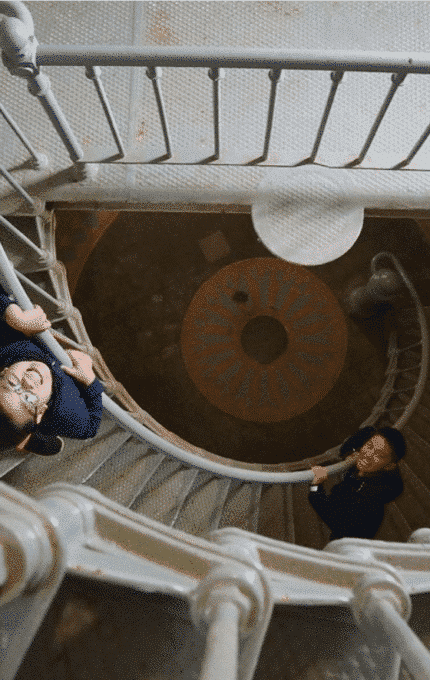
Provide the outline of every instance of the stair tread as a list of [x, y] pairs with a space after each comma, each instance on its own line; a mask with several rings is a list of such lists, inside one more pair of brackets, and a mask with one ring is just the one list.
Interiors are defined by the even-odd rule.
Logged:
[[147, 475], [152, 475], [154, 468], [164, 459], [164, 454], [154, 452], [146, 445], [133, 437], [123, 444], [84, 484], [93, 487], [112, 500], [127, 506], [133, 501], [142, 486]]
[[[187, 489], [190, 482], [194, 482], [197, 470], [193, 468], [188, 468], [181, 466], [163, 482], [158, 484], [152, 480], [147, 484], [144, 490], [144, 494], [140, 495], [130, 508], [134, 511], [162, 522], [168, 523], [175, 509], [182, 498], [183, 488]], [[163, 462], [159, 469], [161, 474], [165, 462], [171, 463], [171, 460]], [[154, 478], [158, 475], [155, 473]]]
[[296, 544], [320, 550], [327, 544], [329, 531], [308, 500], [309, 490], [310, 484], [295, 484], [293, 487], [293, 497], [294, 519]]
[[[63, 461], [68, 461], [64, 463], [65, 467], [69, 467], [69, 461], [74, 460], [74, 456], [77, 455], [77, 462], [81, 457], [85, 457], [87, 451], [111, 430], [117, 430], [118, 426], [113, 423], [110, 419], [106, 418], [101, 421], [99, 431], [95, 437], [87, 440], [65, 439], [65, 446], [62, 452], [53, 457], [49, 456], [42, 456], [27, 454], [21, 464], [10, 471], [2, 480], [19, 490], [30, 494], [35, 490], [55, 481], [63, 481], [64, 477], [57, 470], [61, 471]], [[68, 473], [73, 476], [73, 470]]]
[[186, 501], [183, 507], [176, 523], [175, 528], [197, 535], [202, 535], [215, 528], [213, 518], [220, 510], [220, 501], [228, 488], [230, 480], [223, 478], [213, 477]]
[[253, 491], [253, 484], [241, 484], [230, 496], [224, 505], [222, 515], [220, 519], [219, 528], [231, 526], [245, 530], [250, 530], [251, 506]]

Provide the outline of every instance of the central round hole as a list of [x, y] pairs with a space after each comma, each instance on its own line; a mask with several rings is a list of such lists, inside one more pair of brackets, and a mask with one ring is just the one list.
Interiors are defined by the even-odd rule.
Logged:
[[261, 315], [252, 319], [245, 325], [241, 335], [241, 342], [244, 352], [249, 356], [261, 364], [269, 364], [284, 353], [288, 345], [288, 335], [283, 325], [276, 319], [270, 316]]

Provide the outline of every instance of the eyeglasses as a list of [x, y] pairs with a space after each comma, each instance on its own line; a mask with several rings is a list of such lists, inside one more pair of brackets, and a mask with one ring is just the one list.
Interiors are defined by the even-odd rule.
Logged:
[[21, 401], [33, 415], [36, 413], [36, 408], [40, 401], [39, 397], [30, 391], [24, 388], [18, 379], [12, 374], [7, 375], [3, 371], [0, 376], [7, 384], [10, 390], [18, 394]]

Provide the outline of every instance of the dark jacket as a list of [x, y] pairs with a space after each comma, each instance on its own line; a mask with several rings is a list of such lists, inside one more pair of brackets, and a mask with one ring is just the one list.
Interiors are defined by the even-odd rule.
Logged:
[[382, 470], [368, 476], [358, 476], [358, 471], [355, 465], [344, 473], [343, 480], [332, 488], [331, 493], [327, 494], [320, 484], [318, 490], [309, 492], [309, 501], [315, 510], [332, 531], [331, 540], [345, 537], [366, 538], [374, 538], [383, 520], [385, 504], [393, 500], [403, 492], [403, 482], [398, 468], [389, 471]]
[[48, 407], [39, 424], [34, 426], [31, 437], [25, 447], [26, 450], [43, 455], [54, 455], [59, 449], [57, 436], [80, 439], [94, 438], [99, 427], [103, 410], [101, 395], [103, 387], [97, 378], [88, 388], [61, 370], [59, 361], [45, 345], [35, 337], [27, 338], [24, 334], [13, 329], [4, 321], [3, 317], [6, 307], [13, 302], [0, 287], [0, 368], [6, 367], [20, 361], [38, 360], [44, 363], [50, 368], [53, 380], [52, 395], [48, 403]]

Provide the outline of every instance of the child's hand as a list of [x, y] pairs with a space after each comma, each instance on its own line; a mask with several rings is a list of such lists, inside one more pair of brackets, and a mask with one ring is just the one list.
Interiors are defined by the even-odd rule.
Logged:
[[4, 314], [6, 322], [14, 329], [23, 333], [28, 337], [44, 331], [50, 328], [51, 324], [47, 318], [45, 313], [39, 305], [30, 310], [24, 311], [16, 304], [11, 304], [6, 309]]
[[317, 485], [328, 479], [328, 473], [326, 468], [322, 466], [315, 466], [311, 468], [311, 469], [314, 474], [314, 478], [312, 484], [313, 485]]
[[62, 365], [61, 367], [63, 371], [86, 386], [90, 386], [96, 377], [92, 369], [92, 360], [90, 356], [77, 350], [66, 350], [73, 364], [72, 368]]

